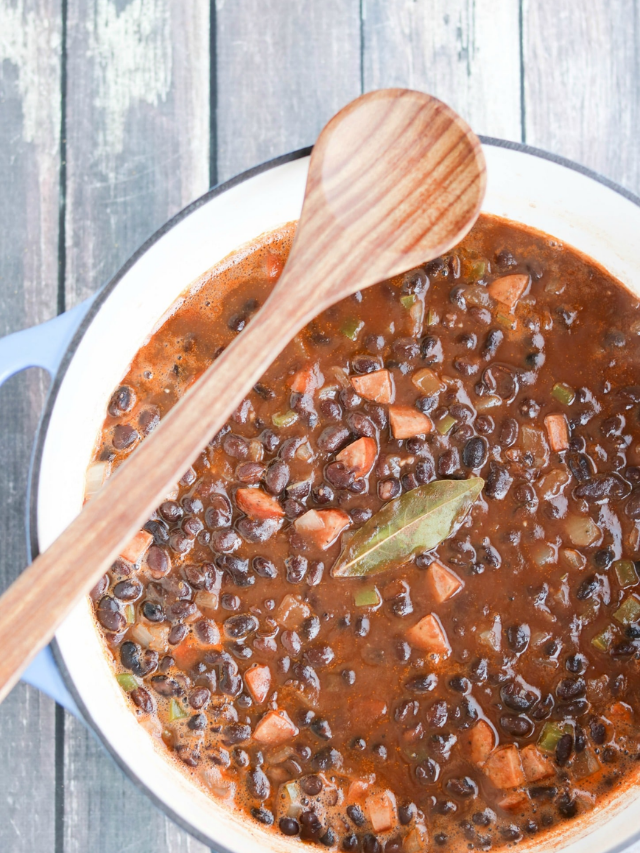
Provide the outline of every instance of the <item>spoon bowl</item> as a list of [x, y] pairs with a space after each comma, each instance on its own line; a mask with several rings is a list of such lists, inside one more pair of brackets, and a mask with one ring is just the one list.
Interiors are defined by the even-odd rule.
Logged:
[[445, 105], [428, 95], [394, 88], [363, 95], [339, 112], [322, 132], [312, 156], [303, 209], [290, 257], [272, 294], [246, 330], [219, 357], [83, 509], [76, 519], [0, 598], [0, 701], [6, 696], [30, 661], [49, 640], [75, 604], [92, 588], [143, 525], [174, 484], [255, 384], [271, 361], [309, 320], [328, 306], [358, 290], [439, 256], [458, 242], [471, 227], [478, 215], [486, 184], [484, 160], [479, 142], [465, 123]]

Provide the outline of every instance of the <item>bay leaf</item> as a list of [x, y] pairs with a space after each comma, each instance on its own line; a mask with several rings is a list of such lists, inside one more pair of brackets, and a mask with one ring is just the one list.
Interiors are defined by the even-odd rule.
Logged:
[[433, 549], [450, 535], [462, 521], [482, 490], [484, 483], [483, 478], [475, 477], [464, 480], [446, 480], [434, 481], [407, 492], [388, 503], [346, 541], [343, 549], [331, 572], [333, 577], [352, 577], [373, 575], [406, 562], [413, 554]]

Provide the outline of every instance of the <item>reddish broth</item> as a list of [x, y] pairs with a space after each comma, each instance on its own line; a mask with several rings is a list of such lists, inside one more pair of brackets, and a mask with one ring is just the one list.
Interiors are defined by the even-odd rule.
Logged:
[[[639, 754], [640, 558], [640, 315], [638, 301], [596, 264], [550, 238], [484, 215], [467, 238], [448, 256], [341, 302], [317, 318], [289, 345], [92, 594], [118, 679], [141, 722], [217, 798], [232, 802], [274, 831], [346, 851], [415, 853], [428, 847], [489, 849], [543, 835], [599, 804], [634, 771]], [[291, 224], [210, 272], [174, 310], [139, 352], [111, 401], [88, 479], [89, 495], [146, 435], [263, 304], [284, 263], [294, 230]], [[436, 549], [370, 578], [339, 578], [329, 573], [345, 541], [387, 503], [433, 480], [484, 477], [484, 491], [458, 529]]]

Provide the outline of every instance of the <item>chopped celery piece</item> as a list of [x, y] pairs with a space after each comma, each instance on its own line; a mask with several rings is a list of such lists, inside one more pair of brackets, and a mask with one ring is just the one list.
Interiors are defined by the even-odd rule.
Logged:
[[539, 748], [547, 752], [554, 752], [559, 741], [564, 734], [572, 733], [573, 729], [570, 723], [545, 723], [542, 730], [537, 744]]
[[517, 322], [516, 318], [510, 315], [501, 312], [496, 313], [496, 319], [498, 323], [504, 327], [510, 330], [515, 330], [517, 327]]
[[485, 275], [486, 269], [486, 264], [484, 260], [480, 260], [476, 261], [467, 261], [465, 265], [465, 272], [466, 276], [472, 279], [477, 280], [481, 279]]
[[353, 318], [346, 320], [341, 329], [343, 335], [354, 341], [356, 340], [360, 332], [364, 326], [364, 322], [356, 318]]
[[553, 387], [551, 393], [554, 398], [564, 405], [571, 405], [575, 399], [575, 390], [565, 383], [556, 383]]
[[124, 613], [126, 620], [128, 624], [135, 624], [135, 608], [133, 604], [127, 604], [124, 609]]
[[413, 374], [412, 379], [413, 384], [427, 396], [436, 394], [443, 390], [446, 386], [434, 371], [428, 368], [424, 368], [417, 371]]
[[445, 435], [449, 432], [456, 423], [456, 419], [450, 415], [445, 415], [436, 425], [437, 429], [440, 434]]
[[408, 295], [402, 296], [400, 300], [402, 304], [406, 309], [410, 309], [416, 300], [416, 296], [412, 294]]
[[607, 652], [610, 648], [615, 638], [615, 632], [613, 626], [608, 626], [606, 629], [592, 638], [591, 642], [594, 647], [600, 651]]
[[639, 620], [640, 618], [640, 601], [637, 596], [631, 595], [624, 601], [617, 611], [613, 614], [613, 618], [622, 625], [628, 625]]
[[613, 566], [619, 585], [624, 588], [638, 584], [639, 578], [634, 562], [630, 560], [618, 560], [613, 563]]
[[184, 710], [180, 704], [176, 700], [172, 698], [170, 702], [169, 711], [169, 721], [171, 722], [183, 719], [189, 716], [188, 712]]
[[282, 413], [277, 413], [272, 416], [273, 425], [279, 428], [288, 427], [296, 423], [298, 419], [298, 414], [290, 409], [289, 411]]
[[573, 772], [576, 778], [580, 779], [588, 777], [596, 773], [601, 768], [598, 760], [590, 748], [586, 748], [583, 752], [575, 754], [572, 765]]
[[137, 679], [132, 675], [128, 673], [121, 673], [116, 676], [116, 678], [119, 684], [125, 692], [130, 692], [138, 688], [139, 685]]
[[379, 593], [376, 587], [369, 588], [365, 588], [357, 591], [354, 595], [354, 601], [356, 606], [361, 607], [365, 607], [378, 606], [381, 601]]
[[432, 326], [437, 325], [439, 321], [439, 317], [437, 313], [433, 308], [429, 308], [427, 319], [427, 325]]

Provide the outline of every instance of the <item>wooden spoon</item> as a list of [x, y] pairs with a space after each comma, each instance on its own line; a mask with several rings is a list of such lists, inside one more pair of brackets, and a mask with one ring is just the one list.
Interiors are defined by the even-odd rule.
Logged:
[[325, 126], [312, 153], [302, 215], [286, 266], [268, 301], [246, 329], [221, 355], [60, 536], [0, 597], [0, 702], [35, 655], [51, 638], [63, 619], [100, 578], [287, 343], [311, 319], [333, 303], [365, 287], [408, 270], [443, 254], [463, 238], [477, 218], [487, 182], [481, 145], [464, 121], [443, 103], [421, 92], [390, 88], [363, 95], [345, 107]]

